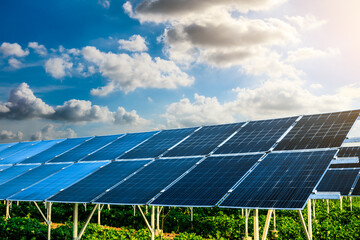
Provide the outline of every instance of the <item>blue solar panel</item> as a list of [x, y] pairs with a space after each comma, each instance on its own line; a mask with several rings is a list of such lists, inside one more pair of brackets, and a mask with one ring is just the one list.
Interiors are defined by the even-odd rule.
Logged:
[[[68, 166], [70, 164], [46, 164], [35, 168], [19, 176], [0, 185], [0, 200], [4, 200], [14, 194], [49, 176], [60, 170], [64, 167]], [[25, 165], [23, 166], [27, 166], [29, 165]]]
[[210, 126], [206, 126], [197, 131], [184, 141], [174, 148], [165, 154], [163, 155], [166, 157], [189, 156], [205, 155], [210, 153], [212, 151], [221, 143], [234, 133], [238, 129], [245, 123], [237, 123], [235, 124], [230, 124]]
[[149, 160], [140, 160], [136, 161], [116, 161], [111, 163], [107, 165], [66, 189], [60, 192], [54, 196], [47, 200], [50, 202], [67, 202], [82, 203], [86, 203], [90, 202], [103, 193], [108, 189], [112, 187], [142, 167], [146, 164], [150, 162]]
[[256, 154], [254, 155], [224, 156], [207, 158], [191, 171], [153, 201], [150, 205], [173, 206], [203, 206], [212, 207], [216, 205], [223, 197], [250, 169], [257, 161], [261, 158], [262, 154]]
[[144, 205], [154, 197], [162, 190], [178, 178], [202, 158], [175, 158], [173, 159], [160, 159], [156, 160], [111, 190], [101, 197], [93, 201], [96, 203], [120, 204], [123, 205]]
[[85, 137], [83, 138], [77, 138], [67, 139], [54, 145], [50, 148], [25, 160], [21, 162], [22, 164], [27, 163], [44, 163], [65, 152], [77, 146], [87, 140], [91, 138], [89, 137]]
[[16, 144], [18, 143], [6, 143], [4, 144], [0, 144], [0, 152]]
[[50, 160], [49, 162], [75, 162], [80, 160], [92, 153], [96, 151], [115, 140], [123, 135], [112, 135], [110, 136], [100, 136], [94, 137], [69, 151]]
[[220, 205], [220, 207], [233, 208], [244, 208], [281, 209], [302, 209], [305, 205], [309, 197], [325, 172], [334, 156], [337, 151], [329, 151], [295, 152], [271, 153], [263, 160], [255, 168], [227, 197]]
[[158, 131], [153, 131], [155, 132], [133, 133], [127, 134], [124, 136], [118, 139], [107, 146], [92, 154], [82, 160], [83, 161], [87, 161], [108, 160], [112, 160], [120, 156], [125, 152], [131, 149], [144, 141], [154, 135]]
[[0, 171], [1, 171], [8, 168], [12, 166], [13, 165], [0, 165]]
[[184, 129], [180, 129], [166, 130], [162, 131], [132, 150], [120, 157], [123, 159], [150, 158], [154, 158], [159, 156], [173, 146], [182, 140], [187, 136], [193, 132], [196, 128], [186, 128]]
[[8, 200], [25, 201], [43, 201], [52, 196], [61, 190], [73, 184], [82, 178], [88, 175], [97, 169], [106, 164], [106, 162], [93, 162], [89, 163], [76, 163], [46, 178], [24, 190], [8, 198]]
[[1, 161], [2, 164], [15, 164], [20, 162], [24, 160], [29, 157], [33, 156], [49, 148], [59, 142], [63, 141], [65, 139], [61, 139], [59, 140], [52, 140], [42, 141], [29, 147], [22, 150], [8, 157]]
[[343, 196], [348, 196], [350, 192], [352, 186], [356, 178], [359, 173], [359, 169], [329, 169], [324, 176], [317, 188], [317, 191], [330, 192], [339, 192]]
[[0, 184], [2, 184], [22, 174], [30, 169], [31, 169], [36, 167], [40, 165], [17, 165], [0, 171]]
[[224, 154], [239, 153], [260, 152], [264, 152], [269, 150], [276, 142], [289, 128], [295, 121], [298, 117], [290, 117], [292, 118], [273, 119], [269, 120], [257, 121], [250, 122], [245, 126], [236, 134], [230, 138], [227, 142], [218, 149], [214, 154]]
[[3, 159], [12, 155], [19, 151], [20, 151], [26, 148], [38, 143], [40, 141], [36, 141], [34, 142], [20, 142], [0, 152], [0, 159]]

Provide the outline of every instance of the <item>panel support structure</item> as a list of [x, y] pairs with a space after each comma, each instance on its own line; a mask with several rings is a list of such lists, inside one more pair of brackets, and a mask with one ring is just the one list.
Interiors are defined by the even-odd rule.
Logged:
[[8, 199], [6, 202], [6, 219], [12, 218], [10, 216], [10, 207], [11, 203]]
[[253, 221], [254, 225], [254, 240], [259, 240], [259, 228], [258, 213], [258, 209], [254, 209], [253, 211], [254, 217], [253, 215], [254, 223]]
[[340, 209], [342, 212], [343, 208], [343, 198], [344, 197], [340, 196]]
[[45, 203], [47, 204], [47, 221], [46, 221], [48, 226], [47, 239], [50, 240], [51, 238], [51, 225], [52, 221], [51, 223], [52, 207], [52, 203], [50, 202]]
[[263, 233], [262, 240], [266, 240], [266, 239], [268, 232], [270, 224], [272, 213], [273, 210], [269, 209], [271, 210], [268, 210], [267, 216], [266, 218], [265, 225]]
[[[141, 205], [137, 205], [140, 212], [147, 226], [150, 231], [152, 236], [152, 240], [155, 239], [155, 233], [153, 228], [152, 225], [150, 225], [143, 211], [140, 206]], [[154, 208], [156, 206], [153, 206], [153, 210]]]
[[77, 240], [78, 232], [78, 203], [76, 203], [74, 204], [73, 217], [73, 240]]
[[311, 240], [311, 239], [308, 232], [305, 221], [302, 214], [301, 210], [297, 210], [299, 215], [299, 217], [301, 221], [302, 226], [305, 234], [305, 236], [307, 240]]
[[245, 210], [245, 239], [248, 239], [249, 235], [248, 237], [248, 222], [249, 214], [250, 210], [246, 209]]
[[315, 204], [315, 199], [313, 199], [313, 216], [314, 220], [316, 217]]
[[98, 204], [97, 210], [98, 209], [97, 215], [98, 219], [98, 224], [101, 225], [101, 212], [104, 206], [104, 204]]
[[326, 199], [327, 208], [327, 212], [329, 215], [329, 199]]
[[309, 199], [308, 202], [307, 206], [308, 220], [308, 231], [310, 239], [312, 240], [312, 223], [311, 208], [311, 199]]
[[93, 209], [87, 219], [79, 234], [77, 238], [77, 240], [80, 240], [83, 234], [91, 219], [96, 210], [99, 206], [98, 203], [97, 205], [95, 205]]
[[352, 197], [351, 196], [349, 197], [350, 203], [350, 211], [352, 211]]

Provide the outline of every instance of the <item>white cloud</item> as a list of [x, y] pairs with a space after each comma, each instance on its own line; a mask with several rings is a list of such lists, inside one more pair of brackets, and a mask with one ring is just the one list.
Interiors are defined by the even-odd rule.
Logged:
[[98, 4], [105, 8], [109, 8], [110, 6], [111, 1], [109, 0], [98, 0]]
[[325, 20], [321, 20], [316, 17], [312, 15], [307, 15], [303, 16], [285, 16], [286, 19], [291, 22], [295, 24], [302, 30], [313, 30], [322, 26], [326, 24], [328, 22]]
[[119, 45], [119, 49], [122, 49], [134, 52], [141, 52], [146, 51], [148, 50], [146, 41], [145, 40], [142, 36], [138, 35], [134, 35], [130, 37], [129, 40], [121, 39], [118, 42], [120, 46]]
[[10, 131], [6, 130], [0, 130], [0, 140], [10, 140], [19, 141], [23, 139], [23, 133], [19, 131], [17, 132]]
[[42, 128], [42, 129], [31, 136], [30, 139], [34, 141], [37, 140], [44, 140], [57, 139], [68, 138], [72, 138], [77, 136], [74, 130], [70, 128], [60, 129], [56, 128], [53, 124], [49, 124]]
[[103, 76], [107, 78], [109, 82], [106, 86], [92, 90], [91, 94], [102, 96], [114, 91], [119, 90], [127, 92], [133, 91], [137, 88], [162, 88], [173, 89], [179, 86], [188, 86], [193, 83], [194, 79], [181, 70], [174, 62], [162, 59], [158, 57], [152, 59], [150, 55], [146, 53], [134, 53], [133, 55], [123, 54], [116, 54], [111, 52], [105, 53], [91, 46], [88, 46], [82, 49], [83, 57], [89, 62], [95, 65]]
[[38, 42], [29, 42], [28, 47], [28, 48], [32, 48], [35, 52], [41, 56], [46, 56], [47, 54], [47, 50], [45, 46], [43, 45], [39, 45]]
[[170, 104], [167, 108], [166, 112], [162, 116], [166, 121], [168, 127], [181, 127], [239, 121], [250, 119], [259, 119], [272, 118], [320, 112], [340, 111], [344, 109], [350, 109], [353, 103], [360, 98], [358, 85], [351, 85], [340, 88], [339, 91], [333, 94], [315, 95], [305, 88], [303, 83], [299, 81], [280, 80], [278, 81], [270, 81], [264, 82], [261, 86], [252, 89], [246, 88], [238, 88], [233, 90], [237, 93], [236, 99], [221, 104], [216, 97], [211, 98], [196, 94], [192, 103], [189, 98], [184, 98], [177, 102]]
[[21, 68], [22, 66], [22, 62], [17, 59], [13, 58], [10, 58], [8, 61], [9, 64], [12, 68], [17, 69]]
[[314, 58], [324, 57], [337, 55], [341, 52], [337, 49], [330, 48], [324, 51], [322, 50], [311, 48], [300, 48], [294, 51], [288, 51], [287, 56], [288, 54], [286, 61], [291, 62], [296, 62]]
[[0, 118], [15, 119], [21, 120], [22, 119], [28, 119], [38, 117], [46, 118], [48, 116], [54, 113], [54, 111], [52, 107], [48, 105], [39, 98], [34, 95], [32, 91], [26, 83], [22, 83], [15, 89], [11, 90], [9, 98], [7, 103], [0, 104]]
[[56, 58], [51, 58], [46, 61], [44, 67], [45, 67], [45, 71], [55, 78], [62, 78], [70, 74], [69, 70], [70, 71], [73, 65], [73, 63], [66, 59], [65, 58], [55, 57]]
[[29, 53], [28, 49], [24, 50], [22, 48], [18, 43], [13, 43], [3, 42], [0, 47], [0, 53], [1, 53], [5, 56], [12, 56], [23, 57], [28, 55]]

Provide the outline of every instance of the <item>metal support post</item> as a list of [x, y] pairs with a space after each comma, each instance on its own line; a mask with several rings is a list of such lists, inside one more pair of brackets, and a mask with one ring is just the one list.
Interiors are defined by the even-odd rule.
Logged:
[[276, 231], [276, 217], [275, 210], [273, 210], [273, 221], [274, 227], [274, 231]]
[[248, 237], [248, 222], [249, 212], [250, 210], [245, 209], [245, 239], [249, 238]]
[[314, 220], [316, 217], [315, 204], [315, 199], [313, 199], [313, 216]]
[[352, 211], [352, 197], [351, 196], [349, 197], [350, 203], [350, 211]]
[[52, 224], [51, 220], [52, 208], [52, 204], [51, 202], [47, 202], [47, 217], [48, 233], [48, 240], [52, 239], [51, 238], [51, 222]]
[[158, 205], [157, 207], [156, 222], [156, 229], [159, 234], [160, 228], [160, 208]]
[[308, 231], [310, 239], [312, 240], [312, 224], [311, 209], [311, 200], [309, 200], [307, 205], [308, 217]]
[[78, 203], [76, 203], [74, 204], [73, 217], [73, 240], [77, 240], [78, 234]]
[[151, 240], [155, 240], [155, 206], [152, 206], [151, 221], [151, 226], [152, 230], [151, 234], [152, 232]]
[[190, 207], [191, 219], [191, 229], [193, 229], [193, 207]]
[[327, 207], [327, 212], [329, 215], [329, 199], [326, 199]]
[[258, 214], [258, 209], [254, 209], [253, 211], [254, 217], [253, 215], [254, 223], [254, 240], [259, 240], [259, 229]]
[[342, 205], [343, 201], [343, 197], [341, 196], [340, 196], [340, 210], [343, 210], [343, 203]]
[[241, 213], [243, 219], [244, 216], [244, 209], [241, 209]]
[[152, 232], [152, 228], [149, 223], [144, 213], [139, 205], [137, 205], [140, 212], [143, 217], [145, 222], [147, 226], [150, 231], [151, 232]]
[[6, 202], [6, 219], [9, 219], [10, 217], [10, 202], [8, 199]]
[[268, 232], [270, 224], [272, 212], [274, 210], [268, 210], [267, 216], [266, 218], [265, 225], [263, 233], [262, 240], [266, 240], [266, 239]]
[[97, 210], [98, 210], [97, 214], [98, 220], [98, 224], [101, 225], [101, 211], [102, 209], [101, 204], [98, 204]]
[[305, 233], [306, 238], [307, 240], [311, 240], [309, 236], [309, 234], [304, 220], [301, 210], [297, 210], [300, 218], [303, 229]]
[[91, 219], [97, 208], [99, 208], [99, 204], [98, 204], [96, 205], [95, 205], [93, 209], [87, 219], [79, 234], [77, 238], [77, 240], [80, 240], [83, 234]]

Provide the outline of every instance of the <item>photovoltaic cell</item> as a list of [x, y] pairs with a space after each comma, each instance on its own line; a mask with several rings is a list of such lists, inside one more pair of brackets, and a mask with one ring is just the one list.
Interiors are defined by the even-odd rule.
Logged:
[[325, 114], [310, 115], [304, 116], [275, 148], [275, 150], [311, 149], [322, 148], [340, 147], [345, 139], [348, 133], [359, 115], [359, 111], [350, 111], [346, 112], [341, 112]]
[[190, 134], [197, 128], [184, 128], [186, 129], [181, 129], [165, 130], [155, 135], [148, 140], [132, 150], [120, 157], [123, 159], [150, 158], [154, 158], [159, 156], [173, 146]]
[[38, 143], [28, 147], [0, 161], [3, 164], [15, 164], [20, 162], [26, 159], [27, 158], [37, 154], [45, 150], [59, 142], [63, 141], [63, 139], [59, 139], [61, 140], [52, 140], [42, 141]]
[[0, 152], [16, 144], [18, 143], [6, 143], [4, 144], [0, 144]]
[[1, 171], [12, 166], [13, 165], [0, 165], [0, 171]]
[[8, 200], [25, 201], [43, 201], [52, 196], [61, 190], [67, 187], [93, 172], [97, 169], [106, 164], [106, 162], [92, 162], [90, 163], [76, 163], [48, 177], [18, 193], [8, 198]]
[[0, 159], [3, 159], [12, 155], [19, 151], [20, 151], [26, 148], [38, 143], [40, 141], [36, 141], [34, 142], [20, 142], [0, 152]]
[[329, 169], [324, 176], [317, 188], [317, 191], [326, 192], [340, 192], [342, 196], [346, 196], [349, 195], [352, 186], [359, 172], [359, 169]]
[[351, 194], [351, 196], [360, 196], [360, 183], [359, 179], [358, 179], [356, 184]]
[[93, 202], [100, 203], [131, 205], [144, 205], [154, 197], [161, 191], [184, 173], [197, 162], [202, 158], [179, 158], [177, 159], [159, 159], [154, 161], [134, 175], [111, 190], [101, 197]]
[[40, 165], [17, 165], [0, 171], [0, 184], [2, 184], [28, 171], [28, 170], [39, 166]]
[[52, 163], [57, 162], [75, 162], [80, 160], [97, 150], [115, 140], [122, 135], [111, 135], [109, 136], [97, 136], [95, 137], [68, 151], [63, 154], [56, 157], [49, 161], [50, 162]]
[[210, 207], [215, 206], [217, 202], [221, 200], [224, 196], [245, 174], [257, 161], [261, 158], [262, 154], [257, 154], [253, 155], [229, 156], [211, 157], [207, 158], [196, 167], [153, 201], [150, 205], [173, 206], [206, 206]]
[[295, 121], [298, 117], [292, 117], [290, 118], [274, 119], [270, 120], [256, 121], [250, 122], [242, 128], [238, 133], [233, 136], [223, 145], [213, 154], [225, 154], [238, 153], [261, 152], [268, 151], [276, 142], [289, 128]]
[[125, 152], [131, 149], [147, 139], [154, 135], [158, 131], [152, 131], [154, 132], [134, 133], [126, 134], [126, 135], [118, 139], [107, 146], [92, 154], [81, 160], [84, 161], [91, 161], [108, 160], [112, 160], [120, 156]]
[[121, 181], [128, 176], [136, 171], [142, 167], [146, 164], [150, 162], [149, 160], [140, 160], [138, 161], [116, 161], [111, 163], [107, 165], [66, 189], [58, 193], [54, 196], [47, 200], [50, 202], [65, 202], [82, 203], [86, 203], [90, 202], [103, 193], [108, 189], [112, 187]]
[[91, 138], [89, 137], [85, 137], [83, 138], [75, 138], [67, 139], [54, 145], [50, 148], [44, 151], [29, 158], [28, 158], [21, 162], [22, 164], [27, 163], [44, 163], [65, 152], [77, 146], [87, 140]]
[[0, 185], [0, 199], [3, 200], [22, 190], [43, 179], [60, 170], [64, 167], [68, 166], [70, 164], [46, 164], [35, 168], [7, 182]]
[[264, 158], [257, 166], [225, 199], [220, 205], [220, 207], [237, 208], [243, 208], [282, 209], [302, 209], [305, 205], [309, 197], [329, 165], [336, 152], [334, 149], [329, 151], [295, 152], [271, 153]]
[[209, 154], [212, 151], [221, 143], [234, 133], [235, 131], [241, 127], [245, 123], [237, 123], [233, 124], [229, 124], [210, 126], [206, 126], [197, 131], [184, 141], [174, 148], [165, 154], [164, 157], [190, 156], [203, 155]]

